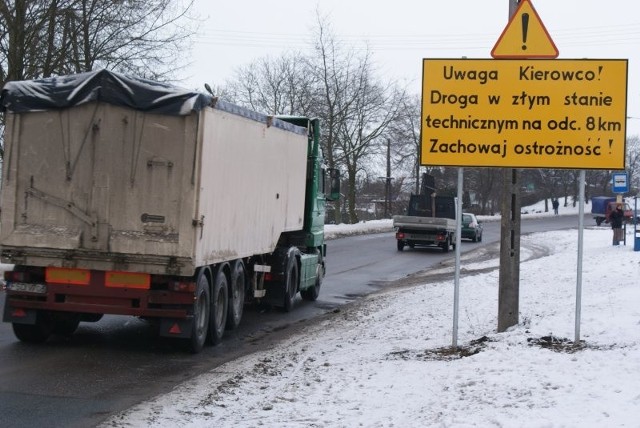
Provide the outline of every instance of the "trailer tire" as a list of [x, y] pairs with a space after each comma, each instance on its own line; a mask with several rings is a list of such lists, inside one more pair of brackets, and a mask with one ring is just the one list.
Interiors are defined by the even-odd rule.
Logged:
[[399, 251], [403, 251], [405, 243], [401, 240], [397, 240], [397, 250]]
[[12, 323], [12, 326], [14, 334], [20, 341], [28, 343], [44, 343], [50, 336], [52, 332], [53, 326], [49, 318], [45, 313], [38, 311], [36, 315], [36, 324], [30, 324]]
[[103, 318], [104, 314], [95, 313], [81, 313], [80, 316], [80, 321], [85, 322], [97, 322], [101, 320]]
[[209, 280], [204, 270], [201, 270], [197, 279], [197, 285], [194, 304], [193, 305], [193, 315], [192, 328], [190, 340], [190, 349], [193, 354], [197, 353], [202, 350], [207, 339], [209, 326], [211, 302], [211, 293]]
[[52, 332], [54, 334], [64, 336], [71, 336], [77, 329], [80, 323], [81, 319], [81, 314], [77, 313], [59, 313], [55, 318], [53, 325]]
[[236, 260], [231, 266], [230, 273], [230, 277], [229, 297], [226, 328], [228, 330], [232, 330], [238, 327], [241, 321], [244, 307], [246, 286], [247, 282], [245, 265], [241, 260]]
[[229, 288], [228, 279], [223, 269], [218, 269], [214, 276], [210, 311], [209, 328], [209, 333], [208, 338], [210, 343], [214, 345], [219, 344], [222, 340], [226, 327], [229, 298]]
[[296, 256], [295, 255], [295, 251], [289, 251], [285, 273], [283, 308], [284, 312], [290, 312], [293, 308], [298, 289], [298, 280], [299, 274]]
[[449, 238], [448, 236], [445, 241], [442, 245], [442, 249], [444, 253], [450, 252], [449, 251], [450, 247], [450, 243]]

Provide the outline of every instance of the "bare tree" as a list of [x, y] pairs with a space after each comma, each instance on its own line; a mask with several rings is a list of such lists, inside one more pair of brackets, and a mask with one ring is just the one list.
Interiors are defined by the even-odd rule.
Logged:
[[475, 201], [479, 204], [480, 208], [479, 214], [485, 214], [494, 213], [499, 205], [502, 185], [502, 171], [496, 168], [466, 168], [464, 176], [465, 178], [465, 185], [468, 190], [474, 193], [475, 197]]
[[562, 196], [564, 200], [563, 206], [567, 207], [569, 203], [569, 196], [573, 197], [574, 204], [577, 197], [577, 191], [579, 187], [579, 171], [564, 169], [562, 170], [556, 170], [557, 185], [558, 187], [555, 191], [555, 197]]
[[630, 189], [634, 195], [638, 193], [638, 189], [640, 189], [640, 137], [634, 136], [627, 139], [626, 156], [626, 170], [628, 174], [628, 181], [630, 184]]
[[351, 50], [345, 51], [340, 48], [323, 18], [317, 13], [317, 36], [314, 55], [310, 60], [311, 69], [318, 86], [318, 98], [321, 102], [318, 114], [324, 121], [324, 149], [331, 167], [344, 167], [347, 173], [345, 190], [350, 222], [357, 222], [356, 197], [358, 175], [365, 172], [367, 165], [379, 151], [378, 144], [383, 142], [383, 136], [397, 115], [399, 104], [405, 96], [404, 92], [397, 90], [394, 84], [379, 82], [374, 76], [371, 54], [366, 48], [361, 54]]
[[402, 171], [405, 170], [408, 175], [412, 177], [413, 185], [413, 193], [418, 194], [420, 190], [420, 123], [421, 119], [420, 98], [416, 96], [407, 96], [402, 99], [399, 106], [398, 112], [394, 120], [390, 124], [388, 133], [393, 144], [394, 160], [394, 169]]
[[194, 0], [134, 0], [128, 1], [94, 0], [0, 0], [0, 86], [8, 80], [18, 80], [81, 72], [104, 68], [125, 72], [144, 77], [168, 80], [180, 69], [177, 53], [187, 51], [186, 44], [194, 33], [186, 21]]
[[[172, 79], [182, 63], [177, 53], [187, 51], [186, 44], [194, 33], [189, 24], [188, 15], [194, 0], [133, 0], [125, 1], [103, 0], [0, 0], [0, 89], [7, 81], [39, 78], [94, 70], [104, 68], [160, 80]], [[4, 117], [0, 111], [0, 131], [3, 131]]]
[[347, 89], [346, 98], [351, 101], [345, 117], [338, 127], [337, 152], [341, 162], [346, 167], [348, 186], [347, 198], [349, 215], [351, 224], [358, 221], [356, 211], [356, 176], [365, 168], [364, 161], [371, 158], [375, 153], [377, 144], [397, 113], [397, 98], [401, 98], [402, 94], [395, 93], [392, 88], [383, 86], [373, 81], [371, 74], [369, 61], [366, 57], [353, 72], [353, 80]]
[[[317, 113], [323, 123], [322, 145], [329, 167], [336, 168], [340, 167], [337, 151], [338, 130], [346, 119], [352, 100], [345, 97], [347, 89], [353, 80], [351, 76], [353, 69], [353, 54], [349, 52], [345, 53], [339, 47], [329, 29], [325, 19], [317, 12], [317, 30], [314, 53], [309, 62], [311, 72], [318, 83], [317, 95], [320, 102], [317, 108]], [[336, 223], [340, 223], [343, 201], [338, 200], [334, 211]]]
[[299, 53], [287, 53], [280, 57], [274, 58], [263, 58], [238, 69], [237, 77], [226, 86], [226, 95], [235, 102], [248, 107], [254, 110], [270, 114], [291, 115], [310, 115], [313, 109], [313, 97], [315, 82], [313, 76], [308, 73], [308, 59]]

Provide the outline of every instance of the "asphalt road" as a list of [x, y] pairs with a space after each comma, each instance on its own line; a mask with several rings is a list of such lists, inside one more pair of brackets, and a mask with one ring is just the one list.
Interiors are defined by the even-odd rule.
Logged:
[[[391, 286], [393, 282], [454, 257], [454, 252], [442, 253], [438, 248], [408, 249], [398, 253], [393, 232], [336, 239], [328, 242], [327, 273], [318, 301], [312, 303], [298, 300], [295, 309], [289, 313], [251, 308], [246, 308], [242, 324], [238, 330], [228, 333], [221, 345], [208, 348], [194, 356], [171, 340], [157, 338], [153, 326], [144, 321], [129, 317], [105, 316], [99, 323], [83, 323], [71, 338], [53, 338], [42, 345], [29, 345], [15, 340], [10, 324], [0, 322], [0, 413], [3, 427], [87, 427], [96, 425], [110, 414], [121, 411], [141, 401], [172, 389], [176, 384], [247, 353], [272, 345], [273, 341], [299, 330], [319, 316], [338, 310], [342, 306], [378, 289]], [[560, 216], [544, 219], [523, 220], [522, 233], [578, 227], [577, 216]], [[500, 235], [499, 222], [485, 222], [483, 243], [462, 242], [461, 251], [467, 251], [497, 242]], [[4, 293], [0, 293], [0, 304], [4, 305]]]

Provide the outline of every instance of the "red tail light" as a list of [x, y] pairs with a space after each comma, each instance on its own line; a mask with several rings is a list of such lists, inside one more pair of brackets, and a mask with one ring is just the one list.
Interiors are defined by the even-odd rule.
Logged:
[[17, 318], [22, 318], [27, 316], [27, 314], [25, 310], [21, 308], [16, 308], [12, 311], [11, 316]]
[[169, 282], [169, 287], [168, 287], [170, 291], [183, 292], [195, 293], [196, 289], [196, 283], [193, 281], [183, 281], [175, 280]]
[[10, 271], [5, 271], [4, 274], [4, 278], [6, 281], [17, 282], [30, 282], [30, 275], [28, 272]]

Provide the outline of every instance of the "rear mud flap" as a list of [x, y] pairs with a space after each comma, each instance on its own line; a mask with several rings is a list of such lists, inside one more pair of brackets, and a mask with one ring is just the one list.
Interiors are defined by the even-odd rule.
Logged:
[[265, 286], [266, 294], [262, 301], [267, 304], [274, 306], [282, 306], [285, 296], [285, 283], [278, 281], [273, 281], [271, 282], [265, 282]]
[[37, 311], [33, 309], [14, 308], [10, 304], [10, 299], [6, 296], [3, 314], [3, 322], [17, 323], [24, 324], [35, 325], [37, 318]]

